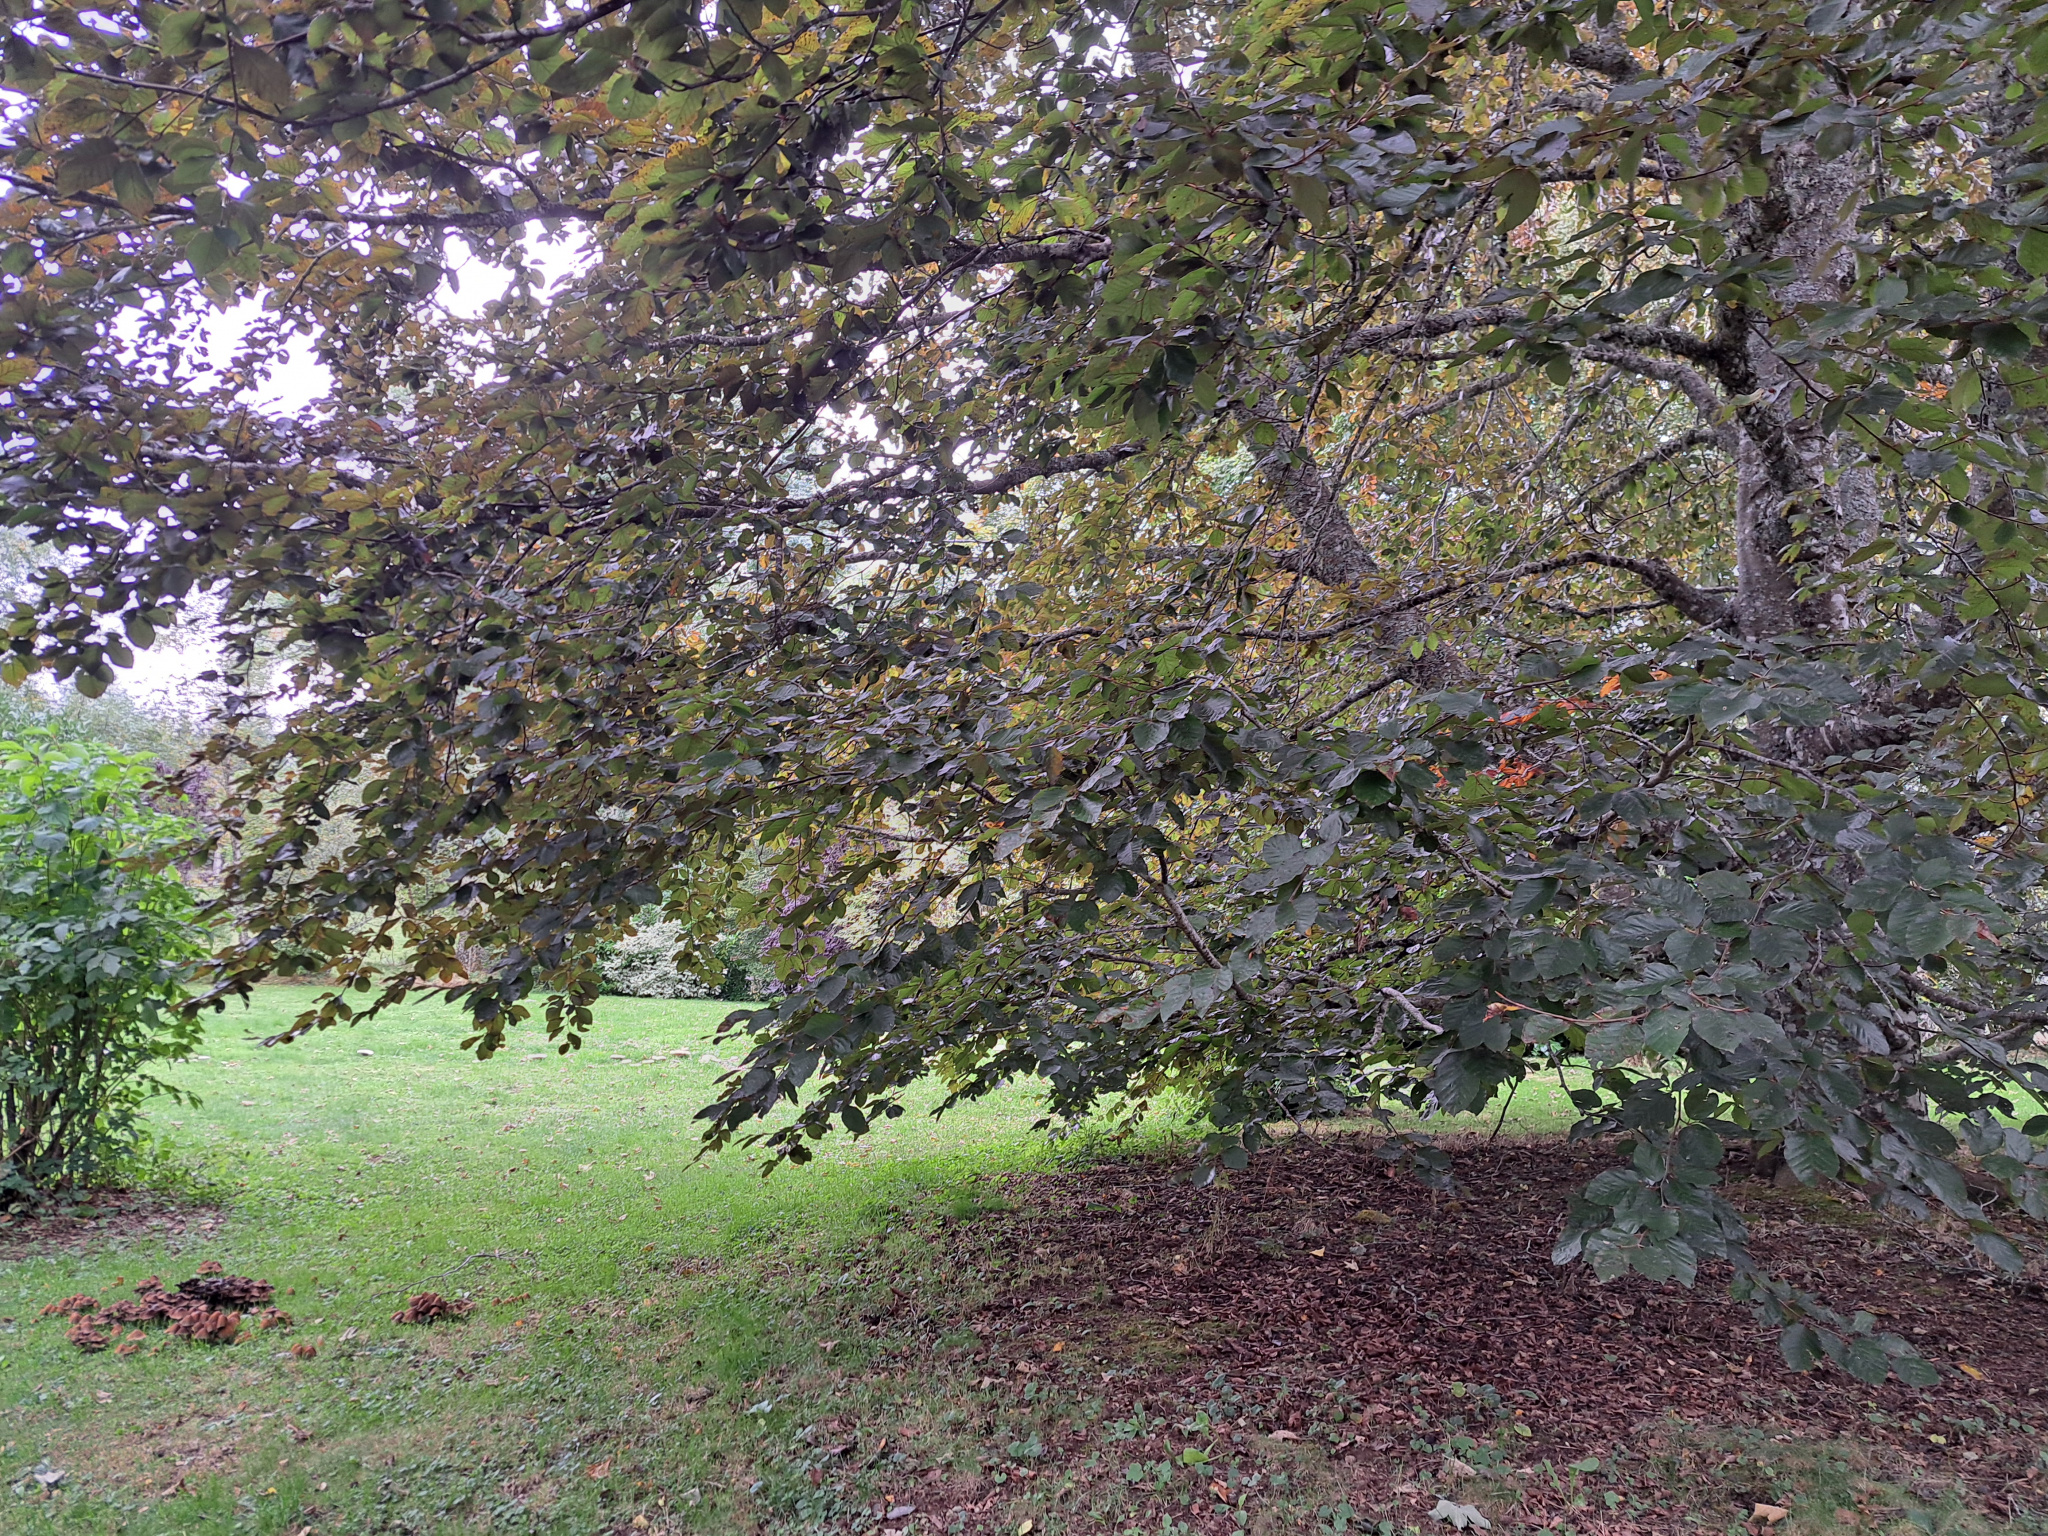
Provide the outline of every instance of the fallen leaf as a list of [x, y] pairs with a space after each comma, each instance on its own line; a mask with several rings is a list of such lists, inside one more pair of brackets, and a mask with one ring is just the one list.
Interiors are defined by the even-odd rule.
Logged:
[[1760, 1524], [1764, 1527], [1774, 1526], [1788, 1517], [1789, 1508], [1758, 1502], [1753, 1506], [1751, 1518], [1752, 1525]]
[[612, 1465], [612, 1458], [608, 1457], [605, 1460], [586, 1469], [585, 1475], [592, 1480], [601, 1479], [609, 1475]]
[[1271, 1432], [1268, 1438], [1278, 1441], [1295, 1441], [1300, 1439], [1299, 1433], [1285, 1429], [1280, 1429]]
[[1326, 1255], [1326, 1249], [1320, 1247], [1309, 1251], [1311, 1256], [1322, 1257]]
[[1986, 1379], [1984, 1373], [1977, 1368], [1966, 1363], [1958, 1362], [1956, 1367], [1973, 1380], [1981, 1381]]
[[915, 1505], [905, 1504], [891, 1507], [884, 1518], [891, 1520], [907, 1519], [917, 1512]]

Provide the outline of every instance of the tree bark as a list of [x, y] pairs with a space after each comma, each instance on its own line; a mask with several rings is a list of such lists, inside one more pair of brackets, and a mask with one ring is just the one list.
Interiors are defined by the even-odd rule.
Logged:
[[[1839, 632], [1854, 623], [1853, 603], [1831, 581], [1844, 572], [1849, 554], [1874, 535], [1878, 512], [1873, 471], [1865, 457], [1846, 450], [1823, 426], [1817, 390], [1774, 347], [1769, 317], [1742, 303], [1730, 303], [1719, 316], [1717, 372], [1737, 416], [1737, 607], [1744, 636], [1757, 640], [1798, 631]], [[1854, 269], [1848, 246], [1872, 176], [1872, 160], [1860, 150], [1828, 160], [1803, 141], [1771, 156], [1768, 191], [1737, 209], [1734, 222], [1746, 254], [1789, 266], [1791, 276], [1774, 287], [1772, 307], [1780, 314], [1841, 303]]]

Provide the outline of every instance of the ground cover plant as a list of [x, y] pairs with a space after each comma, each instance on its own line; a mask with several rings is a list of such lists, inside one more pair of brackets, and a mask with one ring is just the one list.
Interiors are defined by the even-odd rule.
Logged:
[[[1949, 1371], [1932, 1393], [1783, 1370], [1769, 1331], [1715, 1290], [1631, 1280], [1600, 1288], [1547, 1262], [1550, 1231], [1596, 1150], [1555, 1140], [1574, 1115], [1563, 1088], [1529, 1084], [1497, 1137], [1492, 1116], [1457, 1122], [1468, 1196], [1432, 1192], [1335, 1127], [1286, 1141], [1247, 1173], [1202, 1190], [1187, 1181], [1190, 1124], [1161, 1125], [1150, 1139], [1050, 1144], [1030, 1131], [1043, 1098], [1019, 1087], [933, 1123], [920, 1112], [770, 1180], [741, 1152], [686, 1166], [694, 1111], [733, 1050], [712, 1038], [721, 1003], [603, 1001], [603, 1042], [577, 1054], [505, 1052], [482, 1064], [460, 1053], [437, 1002], [281, 1049], [256, 1044], [301, 1005], [304, 989], [264, 989], [253, 1013], [217, 1020], [179, 1079], [205, 1101], [153, 1117], [195, 1183], [63, 1222], [49, 1244], [0, 1228], [0, 1529], [141, 1536], [633, 1531], [868, 1536], [877, 1531], [1129, 1536], [1444, 1531], [1439, 1500], [1480, 1511], [1498, 1532], [1739, 1531], [1764, 1504], [1785, 1534], [2034, 1531], [2042, 1513], [2042, 1298], [1975, 1259], [1963, 1227], [1933, 1233], [1849, 1201], [1745, 1178], [1736, 1187], [1764, 1250], [1835, 1305], [1879, 1307]], [[269, 1284], [294, 1324], [214, 1346], [152, 1336], [134, 1355], [80, 1354], [42, 1304], [82, 1294], [114, 1302], [151, 1274], [192, 1275], [206, 1260]], [[422, 1328], [392, 1314], [427, 1289], [475, 1309]]]

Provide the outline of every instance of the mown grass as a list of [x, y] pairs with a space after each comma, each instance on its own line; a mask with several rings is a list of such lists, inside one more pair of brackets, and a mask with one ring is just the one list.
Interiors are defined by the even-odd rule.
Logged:
[[[160, 1110], [153, 1126], [179, 1164], [198, 1170], [229, 1208], [215, 1239], [200, 1245], [145, 1241], [94, 1255], [29, 1258], [0, 1272], [0, 1386], [8, 1476], [60, 1469], [67, 1476], [38, 1513], [63, 1530], [297, 1531], [316, 1510], [320, 1529], [435, 1528], [493, 1506], [493, 1522], [589, 1530], [619, 1498], [612, 1480], [581, 1475], [603, 1457], [581, 1453], [598, 1427], [630, 1422], [665, 1491], [697, 1488], [704, 1529], [717, 1529], [725, 1494], [716, 1464], [727, 1447], [680, 1398], [708, 1386], [720, 1401], [807, 1347], [801, 1322], [770, 1306], [748, 1276], [848, 1248], [910, 1202], [962, 1189], [983, 1166], [1023, 1167], [1055, 1150], [1028, 1130], [1036, 1107], [1022, 1091], [933, 1120], [916, 1112], [824, 1147], [812, 1165], [767, 1179], [744, 1151], [696, 1162], [696, 1112], [733, 1055], [709, 1043], [727, 1004], [606, 1001], [597, 1037], [574, 1054], [514, 1048], [483, 1064], [457, 1050], [461, 1023], [448, 1007], [424, 1002], [362, 1031], [333, 1032], [276, 1050], [256, 1043], [305, 1002], [306, 992], [281, 987], [211, 1025], [205, 1055], [176, 1074], [202, 1105]], [[37, 1308], [72, 1291], [115, 1296], [148, 1272], [174, 1282], [204, 1257], [273, 1282], [318, 1357], [299, 1361], [270, 1333], [218, 1351], [163, 1340], [134, 1358], [78, 1354]], [[473, 1292], [487, 1303], [470, 1321], [431, 1330], [393, 1326], [389, 1317], [411, 1291]], [[634, 1302], [656, 1358], [624, 1366], [624, 1348], [589, 1319], [619, 1302]], [[173, 1483], [180, 1459], [201, 1471], [167, 1500], [132, 1490]], [[496, 1497], [536, 1472], [547, 1487]]]
[[[1075, 1472], [1122, 1456], [1127, 1427], [1104, 1402], [1118, 1362], [1070, 1357], [1024, 1391], [974, 1376], [973, 1301], [1003, 1285], [1016, 1259], [974, 1235], [1000, 1175], [1106, 1151], [1100, 1134], [1053, 1141], [1032, 1130], [1040, 1099], [1027, 1084], [932, 1121], [938, 1090], [864, 1140], [828, 1141], [813, 1164], [767, 1177], [744, 1150], [698, 1160], [695, 1113], [737, 1051], [711, 1039], [727, 1004], [607, 1001], [585, 1049], [563, 1057], [536, 1038], [483, 1064], [459, 1052], [460, 1021], [446, 1006], [424, 1002], [369, 1027], [266, 1050], [256, 1042], [304, 1003], [307, 993], [280, 987], [211, 1025], [204, 1056], [179, 1071], [202, 1105], [159, 1108], [153, 1127], [224, 1211], [209, 1234], [129, 1235], [96, 1250], [0, 1264], [1, 1531], [278, 1536], [364, 1532], [895, 1531], [946, 1488], [978, 1488], [992, 1529], [1123, 1533], [1131, 1509], [1156, 1507], [1148, 1470], [1124, 1492]], [[115, 1299], [147, 1273], [175, 1282], [205, 1258], [274, 1283], [297, 1328], [211, 1349], [154, 1336], [143, 1353], [83, 1355], [38, 1308], [74, 1291]], [[1368, 1529], [1334, 1496], [1311, 1447], [1264, 1444], [1225, 1473], [1249, 1531]], [[481, 1305], [466, 1321], [424, 1329], [391, 1321], [409, 1292], [471, 1294]], [[1507, 1125], [1522, 1132], [1561, 1128], [1570, 1114], [1560, 1085], [1532, 1082], [1516, 1097]], [[1165, 1116], [1122, 1150], [1170, 1147], [1187, 1129]], [[1208, 1476], [1204, 1460], [1167, 1466], [1167, 1482]]]

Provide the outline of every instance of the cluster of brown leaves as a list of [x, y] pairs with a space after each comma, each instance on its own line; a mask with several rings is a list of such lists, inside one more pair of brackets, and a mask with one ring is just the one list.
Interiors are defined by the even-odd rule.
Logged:
[[217, 1260], [201, 1263], [198, 1274], [167, 1291], [158, 1276], [150, 1276], [135, 1288], [136, 1298], [102, 1306], [96, 1296], [78, 1294], [43, 1307], [43, 1316], [64, 1315], [72, 1322], [66, 1338], [83, 1352], [98, 1352], [113, 1344], [117, 1354], [134, 1354], [146, 1341], [145, 1327], [163, 1325], [171, 1336], [209, 1344], [233, 1344], [253, 1313], [259, 1329], [290, 1328], [291, 1315], [268, 1304], [276, 1292], [270, 1282], [225, 1274]]
[[451, 1299], [434, 1292], [422, 1292], [411, 1297], [407, 1306], [393, 1315], [393, 1322], [400, 1324], [430, 1324], [437, 1321], [454, 1321], [466, 1316], [475, 1307], [472, 1301], [459, 1298]]

